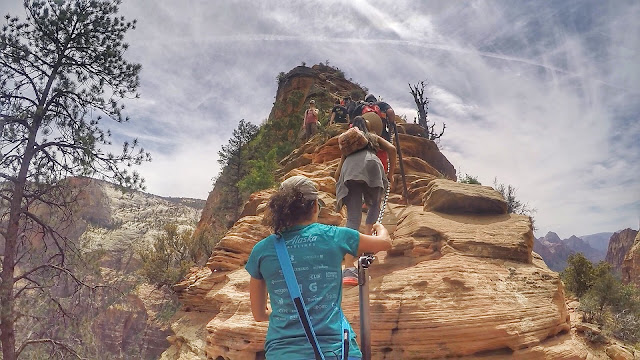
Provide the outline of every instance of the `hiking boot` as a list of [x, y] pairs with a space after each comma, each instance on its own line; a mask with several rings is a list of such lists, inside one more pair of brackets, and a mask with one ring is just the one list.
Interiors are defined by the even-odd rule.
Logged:
[[358, 284], [358, 275], [357, 270], [354, 266], [350, 268], [345, 268], [343, 271], [343, 278], [342, 280], [343, 286], [357, 286]]

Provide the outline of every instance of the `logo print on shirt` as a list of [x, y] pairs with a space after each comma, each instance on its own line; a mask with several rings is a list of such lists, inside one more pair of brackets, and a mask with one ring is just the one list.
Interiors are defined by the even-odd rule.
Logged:
[[313, 292], [316, 292], [317, 290], [317, 283], [314, 282], [309, 285], [309, 290]]

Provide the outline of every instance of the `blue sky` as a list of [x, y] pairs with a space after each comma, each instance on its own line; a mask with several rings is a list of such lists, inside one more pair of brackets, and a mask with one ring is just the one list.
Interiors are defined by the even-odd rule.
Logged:
[[[304, 62], [309, 65], [326, 61], [386, 100], [400, 113], [413, 120], [415, 112], [407, 84], [427, 79], [431, 121], [448, 126], [439, 147], [459, 172], [471, 174], [488, 186], [496, 176], [500, 182], [516, 186], [518, 197], [536, 209], [537, 237], [553, 230], [563, 237], [639, 227], [640, 212], [640, 8], [638, 1], [363, 1], [206, 1], [130, 0], [123, 3], [120, 11], [126, 18], [139, 20], [137, 29], [128, 34], [128, 59], [143, 64], [139, 101], [126, 104], [133, 121], [122, 127], [111, 126], [117, 137], [137, 137], [155, 160], [139, 168], [147, 181], [148, 192], [160, 195], [206, 198], [218, 171], [217, 153], [242, 118], [259, 125], [268, 116], [277, 88], [275, 76]], [[0, 3], [0, 13], [23, 14], [20, 0], [11, 0]]]

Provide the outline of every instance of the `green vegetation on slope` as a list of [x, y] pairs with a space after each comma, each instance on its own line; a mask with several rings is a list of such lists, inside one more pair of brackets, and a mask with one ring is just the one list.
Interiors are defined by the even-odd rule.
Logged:
[[[580, 301], [579, 311], [583, 313], [583, 321], [599, 325], [606, 336], [613, 336], [627, 343], [636, 344], [640, 341], [640, 291], [631, 284], [623, 284], [613, 273], [611, 265], [602, 261], [595, 266], [580, 253], [569, 255], [567, 268], [561, 273], [561, 277], [568, 291], [577, 296]], [[588, 333], [586, 337], [596, 342], [605, 340], [601, 335]]]

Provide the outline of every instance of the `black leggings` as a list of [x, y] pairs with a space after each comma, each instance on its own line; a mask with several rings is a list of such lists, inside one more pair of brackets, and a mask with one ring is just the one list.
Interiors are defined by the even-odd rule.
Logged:
[[[347, 220], [346, 227], [359, 230], [362, 217], [362, 210], [363, 198], [368, 207], [368, 212], [365, 222], [368, 226], [374, 224], [377, 220], [380, 213], [380, 196], [381, 192], [376, 188], [370, 188], [365, 182], [355, 181], [347, 181], [346, 185], [348, 189], [348, 193], [343, 201], [347, 208]], [[371, 194], [377, 194], [374, 196]]]

